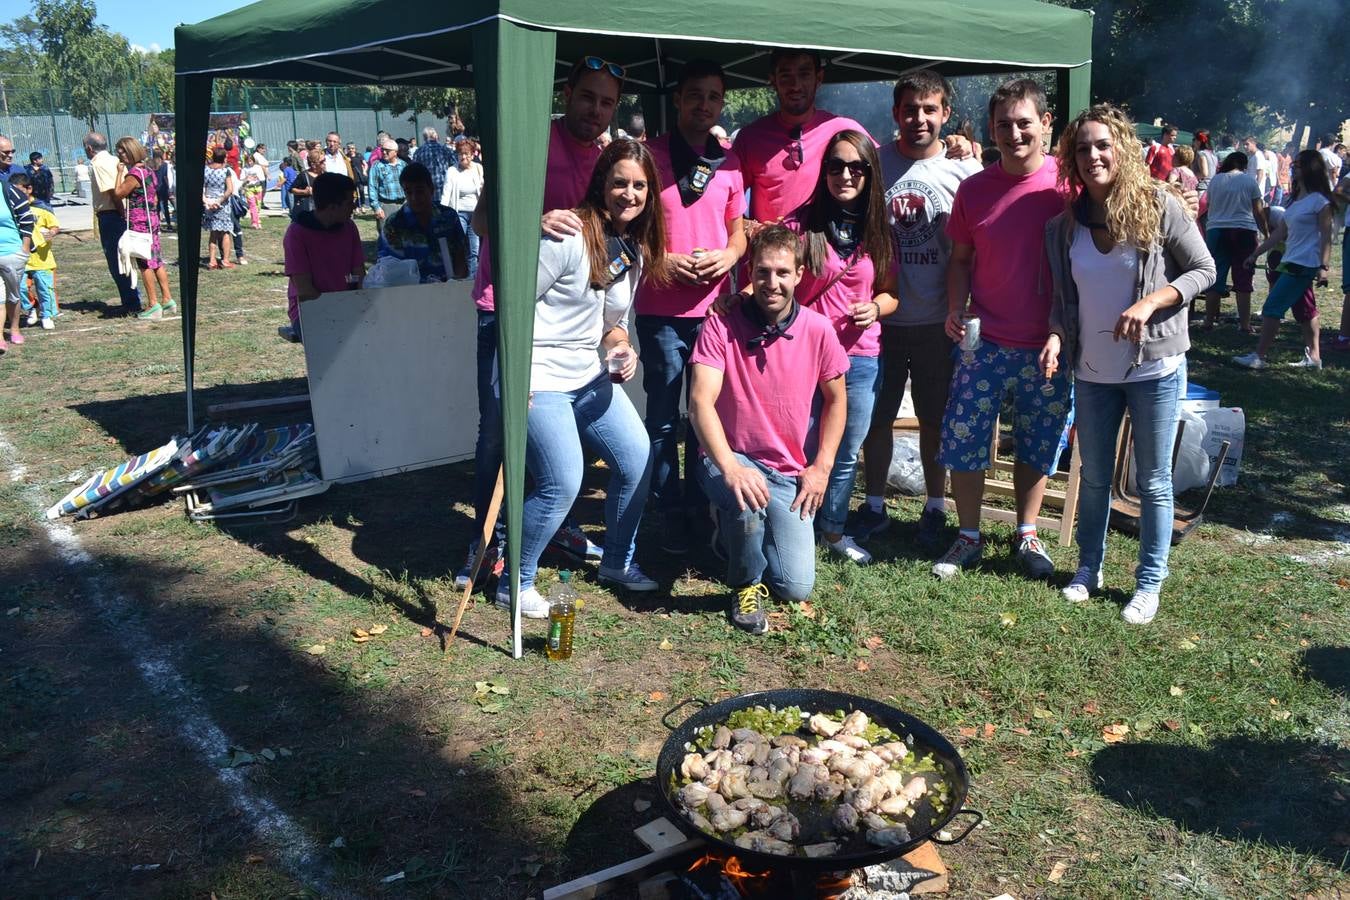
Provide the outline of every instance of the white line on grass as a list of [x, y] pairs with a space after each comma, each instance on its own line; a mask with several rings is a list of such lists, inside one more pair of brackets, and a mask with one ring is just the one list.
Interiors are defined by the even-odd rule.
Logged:
[[[287, 309], [283, 306], [269, 305], [201, 314], [198, 315], [198, 320], [227, 316], [239, 315], [264, 310], [272, 310]], [[105, 325], [68, 329], [57, 329], [49, 334], [58, 337], [63, 335], [105, 330], [118, 327], [116, 324], [110, 323]], [[181, 320], [181, 315], [166, 315], [158, 320], [137, 320], [141, 321], [153, 321], [164, 322]]]
[[[202, 699], [177, 670], [172, 648], [158, 644], [144, 628], [132, 600], [107, 584], [107, 576], [68, 523], [46, 519], [41, 497], [33, 496], [37, 517], [59, 557], [82, 583], [78, 596], [90, 603], [107, 625], [111, 627], [151, 691], [164, 702], [163, 709], [176, 720], [178, 735], [198, 752], [201, 764], [214, 771], [234, 804], [257, 835], [273, 846], [283, 864], [294, 876], [324, 896], [343, 896], [328, 884], [329, 871], [318, 846], [298, 823], [250, 784], [240, 768], [220, 767], [213, 761], [235, 744], [206, 713]], [[23, 482], [28, 470], [18, 459], [17, 450], [0, 431], [0, 454], [10, 461], [10, 482]]]

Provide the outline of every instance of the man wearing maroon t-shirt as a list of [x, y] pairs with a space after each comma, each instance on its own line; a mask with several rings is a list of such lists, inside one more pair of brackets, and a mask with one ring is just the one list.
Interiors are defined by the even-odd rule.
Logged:
[[1173, 168], [1174, 148], [1177, 131], [1176, 126], [1164, 125], [1162, 129], [1158, 143], [1150, 147], [1146, 160], [1150, 174], [1156, 180], [1165, 182]]
[[653, 469], [649, 509], [658, 510], [663, 522], [659, 532], [663, 551], [678, 555], [685, 553], [697, 519], [707, 522], [707, 502], [692, 475], [698, 458], [698, 443], [693, 428], [687, 429], [685, 445], [685, 478], [681, 480], [677, 441], [681, 402], [688, 375], [688, 361], [709, 307], [719, 294], [730, 291], [729, 273], [745, 252], [743, 180], [738, 157], [710, 134], [724, 107], [725, 78], [721, 66], [711, 61], [695, 60], [685, 64], [672, 96], [678, 119], [674, 131], [648, 141], [662, 183], [661, 206], [665, 221], [667, 259], [671, 278], [665, 285], [649, 280], [642, 285], [636, 300], [636, 325], [643, 365], [643, 385], [647, 400], [645, 422], [652, 446]]
[[[762, 228], [752, 241], [750, 255], [752, 299], [706, 321], [691, 358], [690, 419], [703, 448], [698, 470], [705, 491], [717, 510], [720, 542], [728, 561], [727, 580], [736, 595], [731, 608], [731, 620], [738, 627], [756, 635], [767, 631], [767, 602], [771, 593], [791, 602], [808, 598], [815, 579], [814, 516], [821, 504], [845, 425], [846, 405], [844, 378], [850, 364], [829, 319], [797, 304], [794, 293], [803, 273], [801, 244], [796, 234], [779, 225]], [[805, 453], [817, 389], [822, 397], [815, 457], [808, 461]]]
[[[563, 116], [551, 124], [541, 227], [544, 232], [557, 238], [579, 232], [582, 224], [573, 209], [582, 201], [600, 150], [595, 141], [611, 124], [622, 87], [624, 68], [598, 57], [586, 56], [574, 63], [563, 90], [566, 107]], [[493, 376], [497, 345], [497, 329], [486, 211], [481, 195], [472, 226], [482, 238], [473, 295], [478, 311], [477, 340], [477, 382], [480, 417], [475, 453], [475, 535], [480, 535], [504, 453], [499, 401], [494, 392]], [[587, 539], [580, 528], [568, 521], [555, 539], [563, 550], [576, 556], [599, 560], [601, 549]], [[466, 565], [456, 574], [456, 588], [462, 590], [468, 583], [476, 553], [476, 542], [470, 548]], [[480, 571], [480, 578], [486, 577], [496, 560], [493, 551]]]
[[733, 146], [742, 164], [746, 187], [750, 190], [750, 219], [763, 223], [780, 220], [807, 202], [815, 188], [826, 146], [833, 135], [847, 129], [868, 133], [857, 121], [816, 108], [814, 99], [824, 77], [824, 67], [816, 51], [779, 48], [770, 55], [770, 84], [777, 92], [780, 109], [740, 129]]

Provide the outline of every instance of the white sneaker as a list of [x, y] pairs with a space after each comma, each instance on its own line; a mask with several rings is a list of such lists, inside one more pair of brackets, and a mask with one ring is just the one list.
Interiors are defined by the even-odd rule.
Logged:
[[1140, 590], [1136, 590], [1127, 606], [1122, 611], [1122, 618], [1128, 623], [1136, 625], [1145, 625], [1150, 623], [1156, 615], [1159, 604], [1159, 594]]
[[46, 317], [41, 318], [41, 328], [44, 330], [54, 330], [54, 323], [52, 318]]
[[[521, 614], [524, 618], [545, 619], [549, 617], [549, 602], [532, 586], [520, 590], [519, 599]], [[509, 580], [504, 580], [494, 599], [495, 605], [505, 610], [510, 611], [510, 599]]]
[[35, 326], [38, 322], [38, 314], [36, 310], [29, 312], [26, 318], [26, 324], [29, 326]]
[[1304, 347], [1302, 360], [1291, 363], [1287, 363], [1288, 367], [1297, 368], [1303, 368], [1322, 369], [1322, 362], [1311, 355], [1310, 348]]
[[957, 576], [962, 570], [971, 566], [978, 562], [982, 555], [984, 545], [982, 539], [971, 539], [959, 533], [957, 539], [942, 558], [932, 567], [932, 574], [940, 580], [946, 580]]
[[1267, 364], [1254, 350], [1253, 352], [1240, 356], [1233, 357], [1232, 362], [1238, 365], [1246, 368], [1259, 370], [1265, 368]]
[[858, 565], [869, 565], [873, 560], [872, 555], [865, 549], [859, 546], [851, 536], [843, 535], [836, 543], [822, 539], [825, 546], [837, 555], [841, 556]]
[[1094, 591], [1100, 591], [1104, 585], [1103, 574], [1099, 569], [1094, 575], [1087, 567], [1080, 567], [1067, 586], [1062, 589], [1062, 594], [1069, 602], [1078, 603], [1086, 601]]

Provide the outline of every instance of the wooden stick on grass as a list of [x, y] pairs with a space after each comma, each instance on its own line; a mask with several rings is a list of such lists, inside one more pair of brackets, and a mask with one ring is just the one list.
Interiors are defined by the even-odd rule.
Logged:
[[474, 590], [478, 575], [485, 558], [493, 536], [504, 492], [504, 469], [499, 467], [494, 489], [479, 539], [477, 550], [466, 587], [460, 599], [450, 632], [443, 648], [443, 652], [447, 652], [456, 635], [469, 600]]

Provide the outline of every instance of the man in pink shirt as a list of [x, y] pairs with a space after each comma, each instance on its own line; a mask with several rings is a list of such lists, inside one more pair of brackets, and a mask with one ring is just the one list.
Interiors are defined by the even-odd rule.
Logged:
[[[663, 518], [660, 532], [663, 550], [676, 555], [686, 553], [696, 517], [701, 514], [706, 523], [707, 502], [688, 468], [681, 484], [677, 437], [688, 362], [707, 310], [717, 296], [730, 290], [729, 272], [745, 252], [746, 242], [743, 226], [744, 188], [738, 157], [710, 134], [724, 107], [725, 78], [720, 65], [706, 60], [694, 60], [684, 66], [672, 97], [677, 114], [676, 130], [647, 142], [662, 182], [661, 204], [665, 219], [667, 257], [672, 281], [664, 285], [649, 281], [643, 284], [636, 298], [636, 327], [644, 370], [643, 385], [647, 397], [646, 426], [652, 445], [653, 466], [650, 509], [658, 509]], [[687, 428], [684, 457], [689, 468], [698, 460], [698, 442], [693, 428]]]
[[770, 84], [777, 93], [780, 109], [742, 128], [732, 147], [740, 158], [745, 182], [750, 191], [750, 218], [761, 223], [777, 221], [796, 210], [810, 199], [815, 186], [826, 146], [832, 136], [842, 130], [853, 129], [866, 134], [866, 129], [854, 120], [815, 108], [815, 96], [823, 80], [824, 67], [816, 51], [781, 49], [773, 50], [770, 59]]
[[[807, 599], [815, 583], [814, 516], [820, 507], [844, 428], [846, 411], [844, 376], [850, 364], [830, 322], [821, 314], [797, 304], [794, 293], [803, 272], [800, 239], [784, 226], [765, 227], [753, 239], [750, 252], [753, 299], [706, 321], [691, 358], [690, 419], [703, 448], [698, 471], [708, 496], [717, 509], [720, 541], [728, 559], [728, 582], [735, 593], [730, 614], [734, 625], [756, 635], [767, 631], [767, 603], [771, 592], [794, 603]], [[815, 456], [808, 462], [804, 449], [810, 436], [812, 401], [818, 389], [822, 397]]]
[[961, 346], [944, 417], [939, 460], [949, 469], [961, 530], [954, 544], [932, 569], [937, 578], [949, 578], [978, 561], [984, 550], [978, 524], [994, 426], [1005, 398], [1011, 395], [1016, 456], [1014, 483], [1018, 526], [1015, 555], [1033, 577], [1048, 577], [1055, 569], [1035, 530], [1048, 475], [1057, 467], [1064, 427], [1072, 408], [1072, 389], [1063, 366], [1050, 378], [1043, 378], [1038, 357], [1048, 334], [1051, 285], [1044, 248], [1044, 228], [1065, 206], [1057, 185], [1057, 163], [1043, 151], [1052, 120], [1043, 89], [1032, 79], [1005, 81], [989, 101], [990, 128], [1001, 154], [1001, 162], [965, 179], [957, 191], [946, 230], [953, 244], [947, 272], [948, 314], [944, 331], [955, 342], [966, 338], [968, 316], [980, 318], [979, 346]]
[[[583, 197], [600, 150], [596, 138], [609, 127], [618, 103], [624, 72], [621, 66], [589, 55], [575, 62], [563, 89], [565, 113], [551, 124], [544, 198], [543, 231], [556, 237], [577, 233], [582, 225], [573, 210]], [[494, 392], [493, 377], [497, 347], [497, 330], [486, 209], [481, 197], [472, 226], [481, 237], [478, 268], [473, 293], [477, 309], [477, 386], [480, 417], [475, 453], [475, 535], [480, 535], [504, 452], [499, 402]], [[598, 561], [601, 552], [570, 519], [555, 539], [566, 552]], [[467, 587], [477, 549], [475, 542], [470, 548], [465, 566], [456, 574], [456, 590]], [[493, 568], [496, 554], [490, 554], [480, 572], [482, 578]]]

